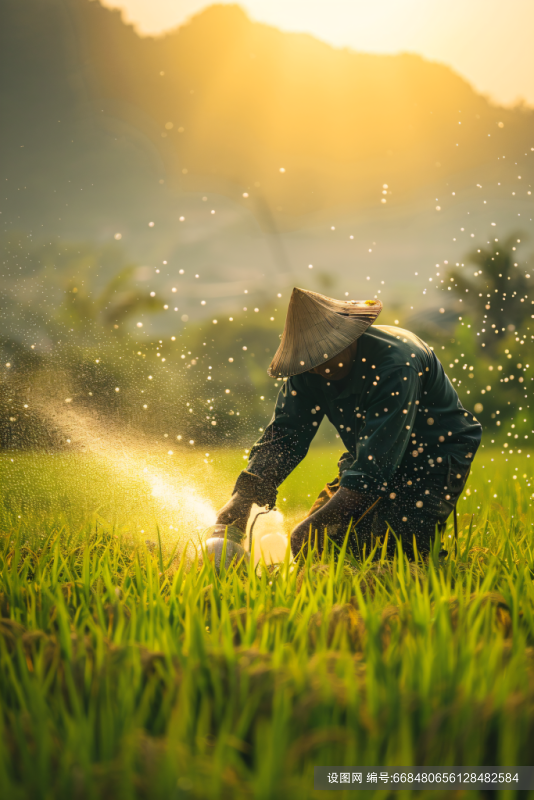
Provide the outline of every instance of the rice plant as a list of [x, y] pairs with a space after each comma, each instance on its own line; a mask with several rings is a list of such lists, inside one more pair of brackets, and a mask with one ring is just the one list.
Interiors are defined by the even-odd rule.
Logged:
[[12, 799], [87, 798], [224, 798], [251, 799], [328, 797], [331, 792], [313, 793], [314, 765], [519, 765], [530, 763], [534, 730], [534, 543], [529, 480], [491, 473], [491, 485], [476, 478], [461, 514], [457, 547], [450, 540], [448, 558], [439, 557], [440, 542], [435, 541], [429, 559], [408, 563], [399, 544], [394, 560], [386, 560], [381, 544], [358, 558], [331, 543], [320, 555], [315, 549], [299, 560], [256, 570], [243, 564], [218, 575], [209, 561], [200, 565], [191, 548], [177, 551], [155, 535], [155, 547], [100, 522], [78, 525], [4, 511], [0, 544], [0, 797]]

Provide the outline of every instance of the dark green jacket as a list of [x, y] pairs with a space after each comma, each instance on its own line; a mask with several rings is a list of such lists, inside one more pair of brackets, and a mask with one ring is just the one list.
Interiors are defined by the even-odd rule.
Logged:
[[263, 486], [278, 487], [305, 456], [321, 421], [326, 416], [337, 430], [348, 453], [343, 459], [344, 468], [340, 485], [368, 494], [380, 494], [397, 470], [413, 471], [415, 465], [439, 469], [450, 455], [469, 464], [480, 443], [482, 427], [473, 415], [463, 408], [456, 392], [436, 356], [429, 346], [411, 332], [395, 327], [373, 325], [360, 337], [353, 367], [345, 380], [328, 382], [318, 375], [306, 373], [287, 379], [279, 392], [273, 416], [264, 433], [251, 450], [247, 471], [261, 477]]

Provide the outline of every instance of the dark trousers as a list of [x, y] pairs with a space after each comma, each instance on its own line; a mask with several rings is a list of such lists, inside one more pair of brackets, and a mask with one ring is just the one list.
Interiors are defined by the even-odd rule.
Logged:
[[[349, 546], [355, 556], [363, 557], [364, 544], [367, 556], [374, 545], [378, 536], [383, 543], [386, 532], [390, 529], [387, 547], [387, 556], [392, 558], [397, 546], [394, 534], [402, 540], [403, 551], [411, 561], [415, 558], [413, 542], [414, 538], [418, 552], [424, 555], [428, 553], [436, 533], [443, 534], [447, 520], [464, 488], [470, 471], [470, 463], [449, 455], [441, 465], [417, 467], [409, 463], [402, 463], [375, 508], [363, 518], [357, 526], [353, 526], [349, 539]], [[327, 483], [310, 510], [309, 516], [327, 503], [339, 487], [344, 457], [339, 462], [341, 473], [331, 483]], [[443, 544], [445, 550], [451, 550], [447, 539]], [[377, 498], [370, 496], [370, 505]]]

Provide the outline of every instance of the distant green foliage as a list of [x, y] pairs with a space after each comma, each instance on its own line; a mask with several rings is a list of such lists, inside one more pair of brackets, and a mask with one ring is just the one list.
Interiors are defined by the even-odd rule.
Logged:
[[496, 444], [503, 446], [527, 447], [532, 443], [534, 418], [531, 403], [534, 372], [534, 361], [529, 357], [530, 345], [516, 334], [509, 332], [501, 337], [495, 337], [498, 341], [493, 348], [484, 349], [479, 346], [474, 318], [466, 315], [457, 325], [453, 337], [442, 337], [443, 344], [435, 344], [435, 351], [465, 406], [474, 412], [483, 425], [487, 443], [493, 438]]
[[[119, 244], [99, 248], [83, 243], [34, 243], [22, 234], [9, 234], [2, 237], [2, 253], [11, 275], [1, 285], [0, 358], [5, 366], [0, 373], [0, 449], [63, 449], [66, 439], [44, 420], [35, 400], [49, 398], [63, 404], [70, 397], [74, 407], [87, 413], [104, 415], [115, 423], [134, 428], [153, 440], [179, 435], [209, 447], [229, 441], [250, 446], [269, 422], [280, 383], [267, 377], [267, 368], [277, 348], [285, 317], [284, 309], [264, 301], [261, 315], [251, 310], [196, 323], [176, 323], [176, 335], [150, 332], [153, 316], [164, 310], [160, 299], [150, 296], [141, 267], [128, 263]], [[531, 439], [534, 419], [529, 406], [534, 366], [529, 357], [532, 302], [528, 298], [528, 272], [514, 266], [514, 249], [518, 244], [516, 235], [471, 255], [477, 267], [452, 270], [444, 284], [453, 288], [444, 294], [462, 299], [460, 318], [454, 328], [433, 323], [427, 330], [424, 323], [411, 326], [436, 352], [465, 406], [476, 413], [488, 434], [499, 444], [527, 445]], [[393, 322], [391, 316], [408, 317], [407, 312], [386, 307], [379, 322]]]
[[11, 232], [0, 237], [0, 250], [4, 271], [0, 294], [3, 308], [0, 317], [0, 345], [8, 355], [11, 348], [19, 356], [33, 348], [37, 354], [47, 354], [59, 338], [71, 345], [83, 347], [101, 344], [109, 333], [119, 336], [128, 331], [125, 326], [133, 315], [163, 313], [162, 304], [149, 294], [139, 280], [140, 266], [128, 262], [124, 249], [117, 243], [100, 246], [87, 242], [60, 241], [50, 242], [44, 241], [34, 242], [31, 236], [20, 232]]
[[452, 285], [452, 294], [461, 297], [467, 313], [475, 319], [480, 337], [476, 344], [484, 343], [493, 355], [497, 352], [502, 339], [507, 337], [510, 331], [526, 333], [524, 329], [531, 321], [532, 309], [532, 282], [523, 269], [518, 267], [514, 251], [521, 240], [515, 232], [502, 242], [494, 242], [488, 247], [482, 247], [468, 254], [465, 261], [479, 267], [472, 275], [464, 268], [452, 269], [447, 275], [446, 285]]
[[459, 319], [451, 338], [444, 333], [434, 338], [435, 351], [456, 388], [464, 405], [477, 413], [489, 437], [493, 436], [495, 442], [506, 447], [528, 446], [532, 439], [534, 420], [531, 404], [534, 363], [531, 357], [534, 326], [533, 314], [534, 308], [531, 288], [532, 280], [527, 268], [519, 265], [517, 250], [524, 236], [514, 232], [505, 239], [474, 250], [466, 256], [466, 265], [452, 269], [446, 275], [443, 288], [448, 298], [452, 296], [461, 300]]

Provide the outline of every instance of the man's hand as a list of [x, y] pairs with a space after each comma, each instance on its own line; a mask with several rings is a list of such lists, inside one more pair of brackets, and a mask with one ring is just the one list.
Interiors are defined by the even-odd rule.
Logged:
[[244, 531], [245, 531], [252, 506], [255, 501], [251, 498], [245, 497], [236, 491], [217, 515], [216, 524], [233, 525]]
[[315, 531], [318, 531], [318, 545], [321, 550], [323, 546], [325, 528], [329, 537], [343, 539], [351, 521], [356, 522], [372, 502], [371, 498], [341, 486], [327, 503], [296, 526], [291, 535], [291, 545], [292, 553], [296, 556], [303, 544], [307, 543], [311, 527], [311, 540], [313, 544], [315, 537]]

